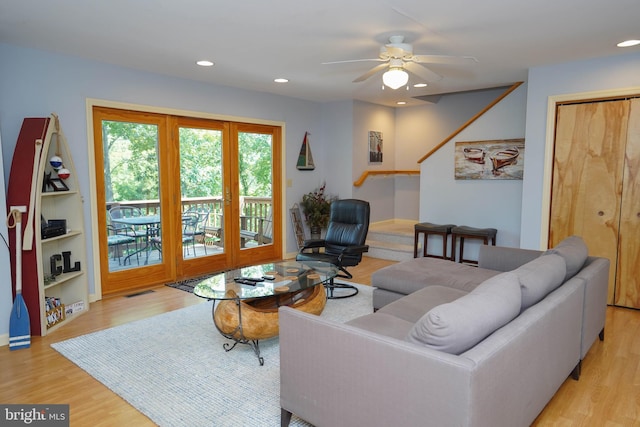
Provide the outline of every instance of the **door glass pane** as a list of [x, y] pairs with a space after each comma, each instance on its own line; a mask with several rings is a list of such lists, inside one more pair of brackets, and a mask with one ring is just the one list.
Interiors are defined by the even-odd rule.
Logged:
[[273, 184], [272, 163], [272, 143], [273, 138], [271, 134], [239, 132], [238, 137], [239, 160], [238, 158], [240, 205], [240, 243], [241, 249], [249, 248], [272, 243], [272, 188]]
[[109, 271], [117, 271], [161, 262], [162, 235], [160, 226], [159, 195], [158, 129], [156, 125], [103, 120], [102, 125], [103, 139], [106, 211], [107, 209], [107, 225], [109, 264]]
[[179, 130], [180, 156], [180, 173], [182, 212], [182, 225], [183, 259], [187, 259], [220, 253], [224, 251], [223, 202], [222, 191], [223, 185], [222, 156], [222, 139], [223, 135], [221, 130], [202, 129], [182, 127]]

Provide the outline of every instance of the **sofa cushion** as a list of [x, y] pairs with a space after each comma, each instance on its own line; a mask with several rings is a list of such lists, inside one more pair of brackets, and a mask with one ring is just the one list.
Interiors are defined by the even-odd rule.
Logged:
[[389, 314], [381, 313], [376, 312], [353, 319], [345, 323], [355, 327], [382, 335], [398, 339], [402, 341], [413, 325], [412, 323]]
[[411, 342], [421, 344], [433, 349], [453, 354], [459, 354], [467, 350], [510, 321], [520, 313], [521, 301], [521, 291], [518, 277], [512, 271], [500, 274], [485, 281], [469, 293], [452, 302], [443, 304], [432, 309], [419, 320], [411, 329], [405, 339]]
[[543, 255], [512, 271], [518, 276], [522, 293], [522, 311], [542, 300], [545, 296], [563, 283], [566, 275], [566, 267], [564, 259], [561, 256], [552, 254]]
[[426, 313], [433, 308], [439, 305], [453, 301], [467, 294], [468, 292], [453, 288], [435, 285], [426, 287], [411, 294], [386, 305], [378, 310], [377, 313], [386, 313], [415, 324]]
[[406, 295], [410, 294], [427, 286], [438, 285], [450, 287], [469, 292], [485, 280], [498, 274], [500, 272], [475, 267], [446, 260], [427, 257], [421, 257], [391, 265], [378, 270], [372, 274], [371, 281], [372, 286]]
[[548, 250], [543, 254], [555, 254], [561, 256], [564, 260], [566, 264], [566, 272], [565, 281], [574, 276], [583, 266], [588, 256], [588, 249], [582, 238], [578, 236], [571, 236], [564, 239], [553, 248]]

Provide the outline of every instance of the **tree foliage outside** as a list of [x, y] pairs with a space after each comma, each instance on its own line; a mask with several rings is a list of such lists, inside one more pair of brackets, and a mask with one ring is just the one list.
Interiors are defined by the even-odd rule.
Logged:
[[272, 197], [272, 136], [269, 134], [247, 133], [239, 133], [239, 160], [240, 194], [244, 196], [263, 197]]
[[[119, 202], [135, 200], [159, 200], [159, 183], [157, 149], [159, 139], [157, 125], [111, 121], [103, 121], [103, 141], [106, 201], [111, 202]], [[179, 128], [180, 146], [180, 180], [182, 198], [207, 197], [221, 197], [223, 193], [223, 149], [222, 132], [217, 130], [190, 128]], [[239, 169], [240, 195], [254, 197], [272, 197], [272, 136], [268, 134], [250, 133], [238, 133], [239, 153], [238, 165]]]
[[112, 121], [103, 121], [103, 142], [106, 202], [117, 202], [131, 200], [157, 200], [159, 196], [159, 188], [157, 154], [158, 131], [157, 126], [144, 124]]

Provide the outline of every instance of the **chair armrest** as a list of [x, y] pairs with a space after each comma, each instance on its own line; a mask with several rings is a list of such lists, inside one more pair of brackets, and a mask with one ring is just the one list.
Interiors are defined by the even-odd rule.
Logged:
[[352, 246], [348, 246], [343, 250], [343, 254], [357, 254], [361, 253], [368, 252], [369, 246], [367, 245], [354, 245]]
[[306, 249], [317, 248], [321, 248], [325, 246], [325, 240], [323, 239], [307, 239], [309, 240], [304, 240], [303, 245], [299, 252], [301, 252]]

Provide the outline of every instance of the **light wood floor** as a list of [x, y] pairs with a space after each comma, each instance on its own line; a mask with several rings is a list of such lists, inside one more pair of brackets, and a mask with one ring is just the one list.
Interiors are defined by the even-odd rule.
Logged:
[[[111, 391], [49, 347], [51, 343], [203, 302], [203, 300], [188, 293], [163, 286], [154, 288], [152, 293], [129, 298], [113, 297], [91, 304], [90, 311], [46, 337], [33, 337], [31, 348], [11, 352], [7, 346], [0, 348], [0, 403], [27, 403], [71, 404], [71, 426], [154, 426], [152, 422]], [[596, 342], [583, 362], [582, 374], [578, 382], [568, 378], [555, 396], [535, 422], [535, 426], [640, 426], [640, 311], [610, 307], [607, 312], [606, 337], [604, 342]], [[368, 258], [358, 266], [349, 270], [354, 274], [353, 282], [369, 284], [372, 272], [394, 262]]]

